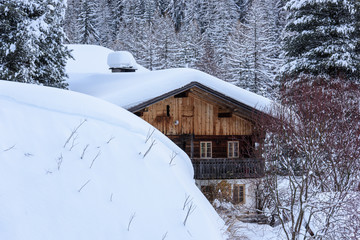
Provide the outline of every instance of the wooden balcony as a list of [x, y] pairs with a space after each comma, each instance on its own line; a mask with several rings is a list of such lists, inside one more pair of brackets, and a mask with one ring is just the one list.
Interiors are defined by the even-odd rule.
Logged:
[[194, 159], [193, 157], [192, 161], [194, 169], [194, 178], [199, 180], [220, 179], [234, 179], [255, 178], [259, 178], [264, 176], [264, 160], [260, 159], [213, 159]]

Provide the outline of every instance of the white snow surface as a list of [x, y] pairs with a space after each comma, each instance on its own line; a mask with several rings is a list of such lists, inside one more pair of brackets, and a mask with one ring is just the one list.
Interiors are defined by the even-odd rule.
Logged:
[[[101, 46], [95, 45], [70, 44], [66, 46], [72, 51], [72, 55], [74, 59], [68, 59], [66, 67], [66, 71], [67, 73], [87, 75], [93, 73], [110, 73], [109, 67], [107, 63], [107, 59], [109, 54], [115, 52], [112, 50]], [[137, 71], [140, 72], [146, 72], [150, 71], [140, 65], [136, 63]]]
[[110, 68], [126, 68], [137, 69], [137, 65], [136, 61], [131, 53], [127, 51], [116, 51], [108, 54], [107, 63]]
[[[67, 67], [67, 72], [69, 76], [69, 88], [74, 91], [85, 93], [108, 101], [127, 109], [171, 91], [182, 87], [192, 82], [197, 82], [249, 106], [257, 109], [263, 111], [269, 110], [273, 102], [268, 99], [261, 96], [238, 87], [200, 71], [192, 69], [184, 68], [153, 71], [138, 71], [134, 73], [109, 73], [104, 71], [105, 67], [100, 69], [101, 64], [106, 64], [106, 60], [89, 55], [93, 52], [89, 50], [84, 50], [88, 46], [80, 45], [70, 45], [74, 50], [73, 52], [75, 56], [79, 56], [77, 61], [69, 61]], [[96, 73], [83, 72], [79, 73], [78, 69], [84, 69], [88, 64], [86, 59], [97, 59], [99, 68]], [[79, 57], [86, 51], [86, 57]], [[102, 51], [109, 52], [102, 47]], [[100, 54], [94, 51], [93, 55]]]
[[[222, 234], [220, 229], [224, 224], [194, 183], [192, 165], [187, 155], [156, 129], [149, 140], [145, 142], [148, 132], [152, 127], [141, 119], [118, 106], [96, 98], [79, 93], [29, 84], [0, 81], [0, 220], [0, 239], [13, 240], [65, 240], [134, 239], [138, 240], [155, 239], [207, 239], [222, 239]], [[187, 195], [196, 208], [189, 217], [184, 227], [183, 223], [189, 204], [183, 209]], [[178, 153], [171, 167], [168, 163], [173, 152]], [[154, 140], [155, 144], [144, 158], [144, 156]]]

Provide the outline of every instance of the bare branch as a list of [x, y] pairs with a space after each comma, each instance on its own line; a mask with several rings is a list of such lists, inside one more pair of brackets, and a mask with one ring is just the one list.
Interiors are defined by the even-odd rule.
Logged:
[[89, 146], [89, 144], [87, 144], [83, 150], [81, 157], [82, 160], [84, 156], [86, 151]]
[[16, 145], [14, 143], [14, 145], [2, 151], [4, 152], [8, 151], [14, 148]]
[[92, 180], [90, 178], [87, 182], [82, 185], [78, 191], [80, 193], [83, 188]]
[[97, 154], [92, 161], [92, 162], [89, 168], [91, 169], [95, 161], [101, 153], [101, 150], [99, 150]]
[[67, 140], [66, 141], [63, 147], [65, 148], [66, 146], [74, 135], [76, 132], [77, 134], [78, 129], [88, 120], [86, 119], [84, 119], [71, 133]]
[[63, 160], [62, 152], [59, 158], [58, 156], [57, 162], [57, 166], [58, 172], [60, 170]]
[[73, 137], [72, 142], [72, 144], [69, 150], [70, 152], [73, 148], [74, 147], [79, 144], [74, 142], [78, 139], [78, 135], [77, 133], [75, 137]]
[[130, 216], [128, 225], [127, 229], [129, 232], [131, 224], [133, 221], [136, 215], [135, 211], [131, 216]]
[[172, 166], [176, 164], [172, 164], [173, 161], [178, 154], [177, 152], [173, 151], [171, 155], [170, 156], [170, 160], [169, 165]]
[[167, 232], [162, 236], [162, 240], [165, 240], [167, 236], [168, 232]]
[[149, 130], [146, 137], [145, 143], [147, 143], [149, 139], [150, 139], [153, 134], [155, 130], [155, 128], [154, 129], [153, 127], [152, 132], [150, 128]]
[[108, 144], [114, 139], [116, 138], [114, 136], [110, 136], [112, 137], [106, 142]]
[[191, 203], [192, 199], [190, 199], [190, 195], [185, 194], [185, 200], [183, 206], [183, 210], [185, 210], [185, 208], [189, 203], [190, 201]]
[[192, 201], [191, 201], [190, 205], [188, 205], [186, 217], [185, 218], [183, 224], [185, 226], [189, 216], [195, 211], [196, 207], [196, 205], [194, 205]]
[[148, 153], [149, 153], [152, 148], [156, 143], [156, 140], [153, 140], [151, 144], [148, 149], [143, 156], [144, 159]]

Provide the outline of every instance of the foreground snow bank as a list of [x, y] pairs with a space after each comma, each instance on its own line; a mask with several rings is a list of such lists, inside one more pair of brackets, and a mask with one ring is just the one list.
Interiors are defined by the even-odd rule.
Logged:
[[[207, 201], [196, 187], [192, 178], [193, 172], [190, 160], [181, 150], [156, 129], [147, 142], [147, 133], [153, 131], [150, 125], [121, 108], [101, 100], [77, 93], [33, 85], [0, 81], [0, 220], [0, 239], [54, 240], [105, 239], [221, 239], [220, 229], [223, 223]], [[187, 212], [191, 203], [194, 208], [184, 225]], [[178, 153], [170, 165], [170, 157]]]

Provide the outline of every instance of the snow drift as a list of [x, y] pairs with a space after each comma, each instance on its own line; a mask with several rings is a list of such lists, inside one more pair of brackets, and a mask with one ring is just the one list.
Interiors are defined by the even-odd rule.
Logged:
[[[194, 183], [192, 166], [189, 157], [163, 135], [148, 124], [125, 110], [108, 102], [78, 93], [39, 86], [4, 81], [0, 81], [0, 221], [0, 239], [15, 240], [29, 240], [130, 239], [222, 239], [220, 229], [223, 223]], [[184, 225], [188, 209], [192, 204], [193, 210]], [[176, 155], [174, 159], [170, 165], [171, 157]]]

